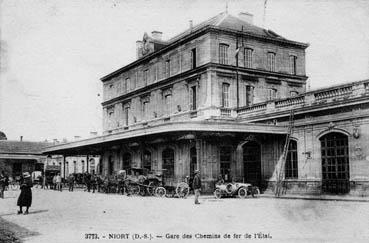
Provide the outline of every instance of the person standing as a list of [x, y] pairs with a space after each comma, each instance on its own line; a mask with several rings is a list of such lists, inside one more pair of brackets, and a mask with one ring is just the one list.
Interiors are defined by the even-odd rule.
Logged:
[[60, 175], [60, 173], [58, 173], [55, 180], [56, 184], [56, 190], [60, 191], [61, 193], [62, 189], [62, 179]]
[[6, 185], [6, 177], [4, 171], [1, 171], [0, 178], [0, 198], [4, 199], [4, 193]]
[[32, 184], [31, 177], [28, 171], [23, 174], [23, 178], [21, 178], [20, 183], [20, 188], [21, 192], [18, 198], [17, 202], [17, 206], [19, 206], [19, 209], [18, 214], [23, 214], [22, 207], [26, 207], [26, 212], [25, 210], [24, 214], [28, 214], [29, 212], [29, 207], [31, 206], [32, 202], [32, 194], [31, 187], [33, 186]]
[[86, 187], [88, 192], [90, 192], [91, 186], [91, 176], [87, 171], [85, 174], [85, 181]]
[[68, 179], [69, 192], [70, 190], [72, 192], [74, 189], [74, 180], [75, 182], [74, 176], [75, 175], [71, 174]]
[[201, 171], [197, 170], [196, 169], [195, 174], [193, 181], [193, 187], [195, 195], [195, 204], [200, 204], [199, 200], [198, 199], [200, 195], [201, 187], [201, 183], [200, 172]]

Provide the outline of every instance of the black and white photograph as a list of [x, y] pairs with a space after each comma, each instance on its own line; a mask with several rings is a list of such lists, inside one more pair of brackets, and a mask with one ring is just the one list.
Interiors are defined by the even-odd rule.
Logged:
[[221, 243], [250, 242], [369, 242], [369, 1], [363, 0], [42, 0], [0, 0], [0, 243], [185, 242], [217, 242]]

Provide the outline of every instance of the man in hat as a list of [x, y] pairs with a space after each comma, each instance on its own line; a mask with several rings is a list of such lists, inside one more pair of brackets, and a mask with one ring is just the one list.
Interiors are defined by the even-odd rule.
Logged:
[[195, 174], [193, 181], [193, 187], [195, 195], [195, 204], [200, 204], [198, 200], [198, 199], [200, 195], [201, 187], [201, 183], [200, 172], [201, 171], [197, 170], [196, 169]]
[[19, 209], [18, 214], [23, 214], [22, 207], [26, 207], [26, 212], [25, 210], [24, 214], [28, 214], [29, 207], [31, 206], [32, 202], [32, 194], [31, 187], [33, 186], [32, 184], [31, 177], [29, 172], [25, 172], [24, 174], [23, 172], [23, 177], [20, 182], [20, 186], [21, 192], [18, 198], [17, 202], [17, 206], [19, 206]]

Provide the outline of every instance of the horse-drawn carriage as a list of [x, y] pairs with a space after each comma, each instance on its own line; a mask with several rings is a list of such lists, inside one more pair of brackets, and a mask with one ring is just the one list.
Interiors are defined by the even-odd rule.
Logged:
[[184, 198], [188, 196], [190, 189], [188, 176], [185, 181], [179, 183], [175, 183], [165, 178], [165, 170], [160, 170], [150, 171], [144, 168], [130, 168], [126, 170], [125, 182], [125, 186], [128, 195], [154, 196], [160, 197], [169, 196], [175, 197]]

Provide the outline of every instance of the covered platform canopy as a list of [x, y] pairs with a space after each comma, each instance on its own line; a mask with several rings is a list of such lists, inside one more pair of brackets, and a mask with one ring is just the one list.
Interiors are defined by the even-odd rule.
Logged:
[[169, 139], [173, 134], [178, 135], [176, 139], [194, 139], [194, 137], [187, 134], [203, 132], [217, 135], [238, 133], [245, 134], [287, 134], [287, 126], [282, 126], [261, 124], [245, 123], [241, 123], [234, 121], [185, 121], [183, 122], [170, 122], [154, 126], [147, 125], [147, 126], [115, 133], [77, 141], [50, 146], [43, 149], [43, 154], [57, 154], [70, 156], [75, 155], [87, 154], [92, 155], [101, 155], [106, 150], [123, 143], [133, 143], [140, 141], [163, 142]]

